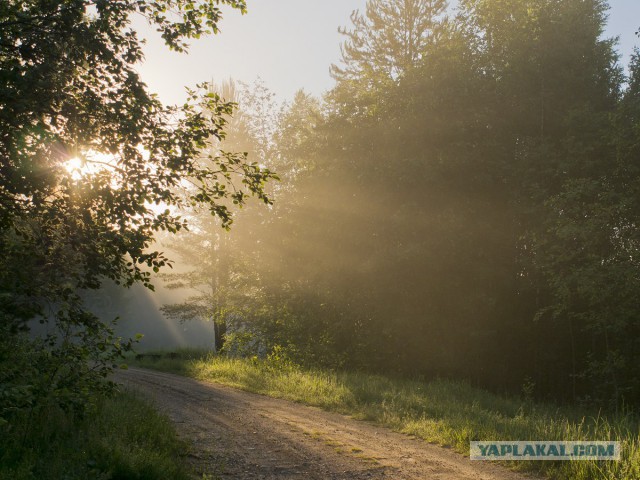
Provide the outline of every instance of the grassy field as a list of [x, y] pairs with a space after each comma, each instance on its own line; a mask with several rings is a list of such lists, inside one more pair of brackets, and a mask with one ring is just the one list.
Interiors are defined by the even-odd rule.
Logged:
[[448, 380], [416, 381], [352, 372], [334, 372], [298, 367], [280, 359], [261, 361], [246, 359], [234, 359], [193, 351], [182, 351], [177, 353], [144, 357], [132, 364], [216, 382], [269, 396], [283, 398], [372, 421], [398, 431], [418, 436], [430, 442], [450, 446], [467, 455], [470, 440], [620, 440], [622, 444], [622, 461], [601, 461], [511, 462], [509, 466], [514, 469], [543, 472], [549, 478], [579, 480], [612, 479], [640, 480], [640, 442], [638, 417], [631, 415], [603, 416], [598, 413], [534, 402], [523, 398], [499, 396], [463, 383]]
[[14, 425], [13, 429], [0, 432], [0, 480], [8, 480], [186, 480], [192, 478], [182, 459], [188, 447], [178, 439], [169, 420], [160, 414], [148, 403], [133, 393], [123, 392], [110, 399], [103, 400], [82, 420], [58, 410], [45, 411], [39, 416]]

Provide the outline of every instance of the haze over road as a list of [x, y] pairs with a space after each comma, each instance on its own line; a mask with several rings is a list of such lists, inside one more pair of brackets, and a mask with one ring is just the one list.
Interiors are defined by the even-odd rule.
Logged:
[[140, 369], [130, 369], [117, 374], [118, 381], [149, 396], [174, 421], [181, 436], [192, 443], [191, 459], [197, 471], [227, 479], [367, 479], [491, 480], [522, 480], [533, 477], [511, 472], [488, 462], [474, 462], [450, 450], [361, 421], [315, 408], [170, 374]]

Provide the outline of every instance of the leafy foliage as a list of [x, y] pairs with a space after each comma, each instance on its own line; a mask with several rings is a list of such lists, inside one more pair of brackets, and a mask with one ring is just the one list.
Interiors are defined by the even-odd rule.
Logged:
[[411, 8], [430, 2], [369, 2], [365, 14], [354, 13], [352, 30], [345, 30], [344, 66], [333, 68], [337, 84], [321, 103], [300, 95], [284, 113], [275, 137], [280, 160], [296, 174], [285, 178], [277, 204], [269, 221], [256, 216], [241, 236], [243, 244], [261, 241], [246, 251], [234, 241], [214, 255], [240, 250], [251, 252], [251, 270], [232, 269], [236, 284], [244, 284], [246, 315], [272, 346], [282, 346], [297, 362], [410, 374], [464, 378], [501, 390], [520, 391], [524, 383], [529, 394], [610, 405], [637, 405], [640, 393], [637, 365], [640, 321], [638, 299], [638, 150], [638, 60], [635, 56], [626, 80], [617, 61], [614, 41], [602, 37], [607, 8], [606, 1], [463, 0], [449, 20], [443, 19], [444, 4], [431, 1], [431, 14], [423, 15], [415, 55], [408, 61], [400, 32]]
[[[216, 351], [223, 349], [227, 333], [227, 318], [233, 316], [239, 317], [242, 312], [246, 312], [250, 298], [246, 293], [245, 287], [253, 280], [250, 257], [255, 251], [256, 232], [246, 230], [250, 225], [242, 222], [249, 217], [256, 223], [267, 222], [264, 211], [248, 207], [238, 214], [241, 231], [234, 238], [219, 229], [214, 218], [202, 214], [192, 217], [192, 231], [182, 233], [175, 241], [168, 241], [168, 245], [188, 270], [181, 272], [172, 272], [163, 275], [169, 288], [189, 289], [192, 294], [181, 303], [164, 305], [161, 310], [168, 318], [182, 322], [197, 318], [214, 322]], [[224, 145], [230, 149], [243, 151], [262, 164], [280, 167], [274, 147], [274, 132], [278, 113], [273, 94], [259, 79], [251, 85], [230, 81], [217, 87], [212, 85], [211, 90], [237, 103], [239, 107], [227, 127]], [[211, 145], [210, 149], [216, 150], [219, 145]], [[250, 237], [249, 242], [244, 242], [243, 237]], [[274, 197], [276, 188], [269, 194]]]
[[444, 15], [447, 5], [446, 0], [367, 0], [364, 14], [356, 10], [351, 15], [352, 29], [340, 28], [339, 31], [346, 39], [341, 45], [342, 65], [331, 65], [331, 74], [337, 81], [336, 87], [331, 93], [336, 106], [342, 105], [344, 113], [351, 109], [356, 114], [371, 111], [371, 105], [366, 109], [367, 104], [375, 105], [385, 100], [385, 90], [393, 85], [409, 71], [420, 64], [424, 59], [429, 47], [435, 43], [442, 32], [445, 23]]
[[[201, 85], [190, 93], [184, 106], [164, 106], [146, 87], [135, 72], [135, 64], [142, 60], [141, 42], [130, 25], [131, 15], [143, 15], [159, 31], [170, 49], [186, 51], [189, 39], [216, 32], [223, 5], [246, 11], [242, 0], [204, 1], [78, 1], [12, 0], [0, 6], [0, 312], [3, 395], [11, 397], [10, 408], [0, 412], [5, 418], [12, 409], [41, 406], [47, 398], [67, 407], [81, 405], [111, 369], [120, 353], [131, 345], [114, 337], [109, 327], [84, 310], [80, 294], [83, 289], [98, 289], [105, 278], [127, 286], [140, 281], [151, 288], [150, 275], [170, 263], [163, 253], [150, 249], [155, 236], [159, 231], [176, 232], [188, 226], [176, 209], [205, 208], [227, 229], [232, 222], [231, 207], [244, 204], [251, 194], [270, 204], [264, 185], [275, 174], [247, 160], [247, 156], [212, 148], [225, 138], [224, 128], [235, 107]], [[35, 337], [25, 338], [38, 319], [44, 326]], [[37, 367], [28, 368], [29, 362], [38, 360]]]

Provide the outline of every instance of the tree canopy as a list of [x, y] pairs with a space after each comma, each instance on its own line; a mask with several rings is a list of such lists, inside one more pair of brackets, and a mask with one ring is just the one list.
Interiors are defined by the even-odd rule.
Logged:
[[[244, 283], [244, 314], [272, 345], [282, 346], [296, 361], [413, 375], [462, 377], [483, 386], [518, 391], [526, 384], [540, 396], [612, 405], [636, 404], [640, 396], [639, 358], [638, 251], [639, 247], [638, 58], [635, 54], [626, 77], [619, 63], [614, 40], [603, 37], [608, 4], [600, 0], [461, 0], [445, 21], [442, 2], [368, 1], [366, 12], [352, 16], [352, 28], [344, 31], [343, 66], [334, 70], [337, 86], [318, 104], [300, 95], [286, 111], [276, 134], [279, 157], [298, 167], [268, 221], [254, 223], [260, 243], [251, 258], [251, 274], [238, 269], [235, 286]], [[425, 33], [408, 63], [400, 31], [413, 6], [435, 7], [419, 17]], [[224, 256], [235, 244], [210, 254]], [[252, 233], [243, 229], [244, 240]]]
[[[270, 204], [263, 185], [275, 174], [249, 161], [245, 154], [228, 152], [218, 146], [225, 136], [224, 127], [235, 106], [201, 85], [190, 91], [185, 106], [164, 106], [136, 74], [135, 64], [143, 60], [142, 43], [131, 26], [132, 15], [143, 15], [160, 33], [169, 49], [187, 51], [189, 39], [216, 32], [225, 6], [245, 12], [243, 0], [89, 1], [11, 0], [0, 5], [0, 272], [1, 386], [7, 399], [0, 408], [1, 417], [40, 398], [59, 398], [61, 391], [79, 395], [93, 379], [96, 387], [126, 344], [111, 335], [110, 328], [82, 307], [81, 290], [98, 288], [105, 278], [127, 285], [140, 281], [151, 287], [150, 270], [157, 271], [169, 262], [162, 253], [150, 249], [157, 231], [176, 232], [188, 225], [177, 209], [203, 208], [219, 219], [221, 226], [228, 228], [232, 221], [232, 206], [244, 204], [249, 195]], [[32, 330], [34, 318], [49, 326], [38, 336], [25, 336], [22, 332]], [[29, 368], [34, 356], [43, 365]]]
[[[385, 99], [385, 91], [400, 79], [410, 70], [420, 64], [424, 59], [430, 46], [434, 44], [442, 33], [446, 23], [445, 12], [447, 5], [446, 0], [367, 0], [364, 14], [357, 10], [351, 14], [351, 28], [340, 28], [339, 31], [345, 38], [341, 45], [341, 64], [331, 66], [331, 73], [337, 82], [336, 88], [330, 93], [337, 105], [344, 104], [344, 111], [354, 110], [356, 113], [371, 110], [371, 108], [363, 110], [365, 97], [369, 99], [367, 103], [376, 105]], [[353, 99], [361, 100], [353, 104]]]

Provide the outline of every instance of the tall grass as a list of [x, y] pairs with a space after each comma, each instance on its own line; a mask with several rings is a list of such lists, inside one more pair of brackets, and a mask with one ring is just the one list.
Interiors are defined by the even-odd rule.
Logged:
[[163, 358], [157, 361], [143, 360], [140, 365], [224, 384], [262, 394], [291, 400], [375, 422], [400, 432], [411, 434], [431, 442], [449, 446], [464, 454], [469, 454], [469, 440], [618, 440], [622, 442], [622, 460], [618, 462], [608, 461], [574, 461], [512, 462], [508, 465], [514, 469], [540, 471], [550, 478], [578, 480], [611, 479], [640, 480], [640, 442], [638, 418], [630, 414], [603, 416], [596, 412], [533, 402], [527, 399], [497, 395], [462, 382], [447, 380], [419, 381], [353, 372], [336, 372], [298, 367], [280, 359], [264, 361], [230, 358], [191, 352], [173, 359]]
[[181, 457], [186, 453], [186, 445], [177, 438], [170, 421], [137, 395], [125, 391], [112, 398], [102, 400], [82, 418], [54, 409], [30, 418], [26, 417], [12, 424], [11, 428], [4, 426], [0, 436], [0, 480], [186, 480], [191, 478]]

